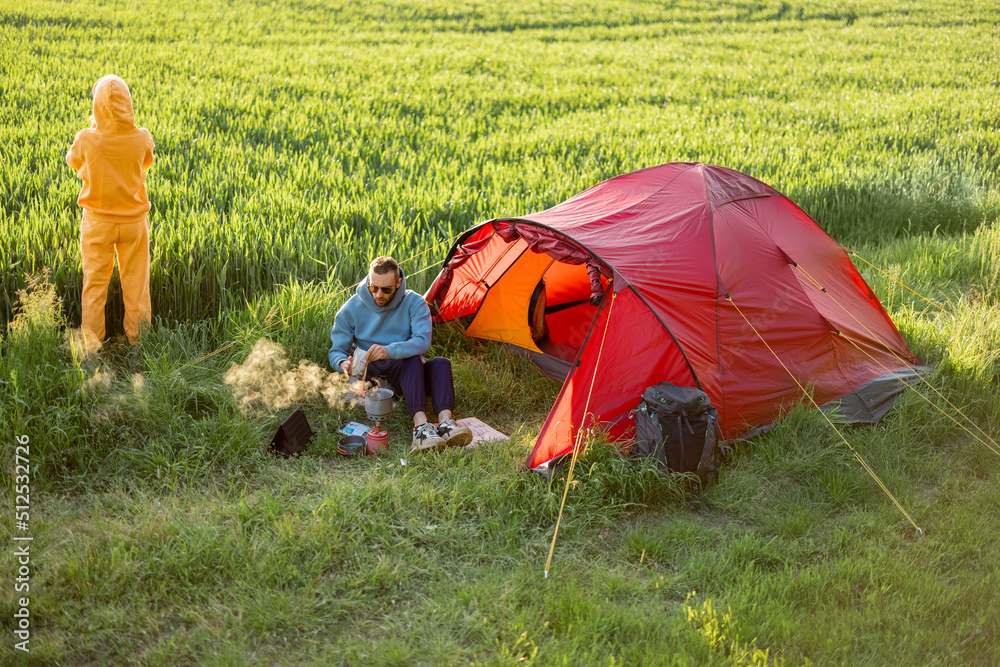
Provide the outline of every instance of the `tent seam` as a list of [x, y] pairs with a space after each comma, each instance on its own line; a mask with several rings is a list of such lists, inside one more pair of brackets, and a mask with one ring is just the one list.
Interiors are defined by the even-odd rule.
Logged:
[[[742, 195], [730, 198], [722, 201], [717, 204], [712, 206], [713, 211], [720, 207], [730, 203], [751, 199], [771, 197], [785, 197], [781, 194], [769, 193], [755, 193], [757, 194]], [[706, 198], [707, 196], [707, 183], [706, 185]]]
[[[719, 272], [717, 254], [716, 240], [715, 207], [710, 207], [709, 214], [709, 227], [713, 258], [713, 272], [716, 277], [715, 316], [716, 340], [716, 355], [721, 401], [719, 420], [720, 424], [726, 423], [725, 420], [727, 412], [726, 405], [726, 391], [723, 379], [723, 370], [721, 352], [721, 330], [719, 312], [719, 286], [722, 282]], [[710, 200], [707, 181], [704, 176], [704, 168], [700, 172], [705, 190], [706, 200]]]

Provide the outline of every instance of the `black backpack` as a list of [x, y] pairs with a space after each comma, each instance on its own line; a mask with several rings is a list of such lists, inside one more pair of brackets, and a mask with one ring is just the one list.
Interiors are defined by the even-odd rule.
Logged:
[[695, 387], [683, 387], [664, 382], [645, 389], [635, 415], [636, 442], [632, 449], [632, 457], [653, 457], [663, 470], [696, 473], [703, 487], [716, 479], [719, 468], [719, 456], [721, 447], [718, 414], [703, 391]]

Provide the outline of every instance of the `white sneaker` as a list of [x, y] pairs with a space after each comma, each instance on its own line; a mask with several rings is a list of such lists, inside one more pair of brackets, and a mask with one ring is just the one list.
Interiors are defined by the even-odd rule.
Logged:
[[446, 443], [445, 439], [439, 436], [436, 428], [431, 423], [425, 423], [414, 428], [411, 451], [437, 450], [445, 447]]
[[437, 429], [437, 433], [445, 442], [448, 447], [464, 447], [471, 443], [473, 438], [472, 432], [468, 427], [462, 426], [458, 426], [454, 419], [450, 418], [439, 425]]

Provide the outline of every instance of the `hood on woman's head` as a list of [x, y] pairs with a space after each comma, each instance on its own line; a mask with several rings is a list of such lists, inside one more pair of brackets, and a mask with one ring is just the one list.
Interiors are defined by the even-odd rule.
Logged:
[[93, 86], [93, 106], [92, 123], [101, 131], [122, 133], [135, 128], [133, 107], [130, 92], [126, 83], [118, 76], [110, 74], [100, 78]]

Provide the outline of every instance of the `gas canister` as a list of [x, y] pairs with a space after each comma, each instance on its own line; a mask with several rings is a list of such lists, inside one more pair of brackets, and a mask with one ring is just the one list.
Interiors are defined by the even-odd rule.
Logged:
[[366, 433], [367, 447], [367, 451], [368, 455], [378, 455], [387, 448], [388, 440], [388, 431], [382, 428], [372, 428]]

